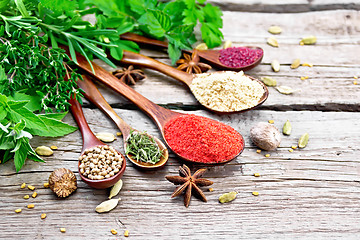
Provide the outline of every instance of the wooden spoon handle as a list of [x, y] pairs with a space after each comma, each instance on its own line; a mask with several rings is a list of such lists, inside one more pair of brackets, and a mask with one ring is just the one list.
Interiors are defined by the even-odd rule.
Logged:
[[174, 68], [149, 57], [143, 55], [128, 51], [124, 50], [123, 58], [120, 62], [127, 64], [131, 64], [140, 66], [156, 70], [161, 72], [171, 77], [184, 83], [189, 86], [191, 84], [193, 77], [193, 75]]
[[93, 146], [98, 140], [91, 130], [84, 116], [84, 114], [81, 106], [79, 102], [73, 97], [68, 101], [71, 105], [70, 108], [73, 116], [77, 124], [82, 135], [83, 143], [83, 150], [87, 148], [89, 146]]
[[83, 81], [79, 80], [77, 83], [79, 87], [83, 90], [84, 90], [84, 96], [90, 101], [94, 104], [105, 113], [108, 117], [112, 119], [121, 131], [124, 138], [125, 139], [129, 136], [131, 129], [132, 129], [130, 125], [126, 123], [123, 119], [119, 117], [113, 109], [104, 98], [103, 96], [88, 76], [84, 75], [83, 76]]
[[121, 39], [126, 40], [132, 41], [141, 44], [150, 45], [159, 47], [164, 48], [168, 48], [168, 44], [165, 42], [154, 39], [149, 38], [136, 34], [128, 32], [121, 35], [120, 36]]

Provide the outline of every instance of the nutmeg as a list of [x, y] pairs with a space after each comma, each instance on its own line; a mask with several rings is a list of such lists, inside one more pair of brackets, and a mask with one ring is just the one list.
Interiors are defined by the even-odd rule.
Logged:
[[71, 170], [64, 168], [60, 168], [55, 170], [50, 174], [49, 179], [49, 186], [52, 191], [59, 197], [67, 197], [77, 189], [77, 180], [75, 175]]
[[271, 150], [275, 150], [280, 144], [281, 140], [281, 135], [277, 128], [272, 124], [271, 124], [264, 122], [260, 122], [258, 123], [250, 129], [250, 137], [254, 144], [260, 148], [267, 151]]

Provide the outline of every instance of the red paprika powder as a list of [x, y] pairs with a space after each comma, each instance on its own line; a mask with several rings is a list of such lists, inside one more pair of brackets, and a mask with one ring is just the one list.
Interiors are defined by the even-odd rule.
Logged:
[[229, 67], [243, 67], [251, 64], [258, 60], [263, 54], [263, 50], [261, 49], [256, 49], [245, 47], [230, 47], [232, 48], [228, 48], [220, 50], [220, 52], [219, 61], [223, 64]]
[[187, 114], [174, 118], [167, 122], [164, 128], [164, 135], [167, 142], [172, 150], [179, 155], [187, 159], [189, 159], [195, 162], [206, 163], [218, 163], [232, 159], [241, 152], [244, 146], [244, 140], [240, 133], [231, 127], [223, 123], [207, 118], [191, 114]]

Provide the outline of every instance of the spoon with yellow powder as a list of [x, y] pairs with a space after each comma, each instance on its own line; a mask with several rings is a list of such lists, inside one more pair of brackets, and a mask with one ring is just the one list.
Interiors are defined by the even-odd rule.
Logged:
[[246, 75], [242, 72], [224, 71], [219, 71], [210, 73], [194, 74], [190, 74], [179, 70], [146, 56], [128, 51], [124, 51], [123, 57], [121, 63], [136, 65], [156, 70], [161, 72], [187, 85], [195, 97], [203, 106], [212, 111], [219, 113], [234, 113], [246, 111], [254, 108], [262, 104], [267, 98], [269, 93], [267, 87], [259, 80], [253, 77]]

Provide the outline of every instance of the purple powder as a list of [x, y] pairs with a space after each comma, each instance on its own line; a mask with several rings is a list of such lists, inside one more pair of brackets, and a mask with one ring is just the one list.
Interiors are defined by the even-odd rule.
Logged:
[[233, 48], [229, 48], [220, 50], [220, 52], [219, 61], [223, 64], [229, 67], [236, 67], [234, 68], [243, 67], [249, 65], [253, 63], [259, 59], [263, 54], [263, 50], [261, 49], [256, 49], [244, 47], [231, 47]]

